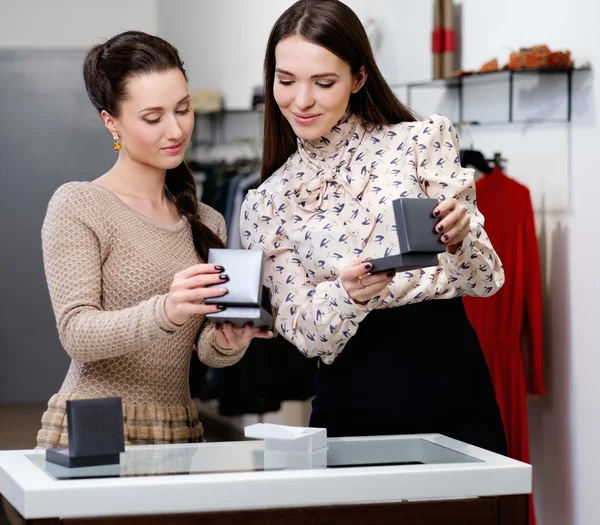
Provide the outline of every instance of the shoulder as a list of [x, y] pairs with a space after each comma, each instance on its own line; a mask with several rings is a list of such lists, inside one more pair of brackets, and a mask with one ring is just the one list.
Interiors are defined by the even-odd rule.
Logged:
[[287, 161], [256, 189], [249, 190], [244, 200], [243, 207], [243, 211], [258, 213], [271, 212], [276, 213], [280, 206], [292, 196], [293, 192], [293, 185], [291, 179], [291, 174], [290, 167], [295, 155], [294, 153]]
[[224, 216], [219, 212], [205, 203], [198, 202], [198, 216], [200, 217], [200, 221], [216, 233], [223, 232], [226, 228]]
[[50, 200], [50, 204], [54, 205], [66, 203], [75, 204], [79, 201], [86, 203], [95, 199], [95, 190], [90, 182], [84, 182], [74, 181], [65, 183], [58, 187], [53, 194]]
[[423, 149], [433, 143], [440, 146], [445, 145], [454, 145], [458, 144], [458, 137], [455, 129], [451, 121], [446, 117], [440, 114], [432, 114], [420, 120], [408, 122], [401, 122], [393, 124], [378, 126], [371, 129], [367, 128], [367, 136], [371, 137], [375, 143], [391, 140], [395, 143], [398, 142], [401, 148], [406, 144], [406, 153], [423, 151]]
[[58, 187], [50, 198], [42, 227], [42, 234], [52, 236], [72, 236], [92, 232], [98, 238], [105, 238], [107, 234], [106, 223], [106, 209], [101, 190], [89, 182], [68, 182]]
[[65, 183], [57, 188], [50, 199], [47, 211], [47, 217], [69, 217], [82, 219], [95, 217], [98, 211], [98, 201], [99, 195], [91, 182], [80, 182], [78, 181]]
[[421, 121], [418, 122], [417, 130], [419, 133], [421, 140], [425, 142], [429, 139], [430, 142], [438, 141], [440, 146], [453, 147], [458, 146], [458, 135], [454, 126], [448, 118], [439, 114], [434, 114]]

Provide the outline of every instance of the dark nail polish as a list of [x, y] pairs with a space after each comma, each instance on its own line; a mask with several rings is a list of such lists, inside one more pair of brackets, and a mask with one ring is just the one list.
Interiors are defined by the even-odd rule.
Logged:
[[225, 274], [221, 274], [220, 277], [221, 280], [226, 281], [230, 278]]
[[437, 226], [437, 230], [438, 232], [442, 232], [443, 228], [443, 227], [441, 224]]
[[219, 272], [223, 272], [224, 270], [224, 268], [222, 266], [218, 265], [216, 265], [215, 268], [216, 271]]
[[448, 235], [445, 235], [441, 238], [445, 241], [448, 241], [449, 239]]
[[218, 305], [217, 308], [219, 311], [222, 311], [226, 309], [227, 307], [224, 305]]
[[365, 263], [365, 267], [368, 271], [369, 270], [372, 268], [372, 264], [371, 263], [367, 263], [366, 265]]
[[395, 276], [395, 272], [391, 271], [386, 274], [387, 276], [387, 277], [391, 278]]
[[439, 210], [435, 210], [434, 212], [434, 216], [437, 216], [435, 217], [439, 216], [440, 212]]

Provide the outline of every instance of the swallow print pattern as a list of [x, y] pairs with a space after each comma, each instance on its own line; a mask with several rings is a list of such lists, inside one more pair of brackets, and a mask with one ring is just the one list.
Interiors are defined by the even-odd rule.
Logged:
[[[448, 118], [435, 114], [422, 121], [401, 123], [388, 126], [366, 127], [355, 114], [347, 113], [328, 134], [315, 141], [298, 140], [298, 147], [285, 164], [258, 188], [249, 192], [243, 203], [240, 219], [242, 242], [246, 249], [262, 249], [266, 256], [265, 285], [270, 289], [273, 305], [278, 310], [276, 324], [278, 331], [307, 356], [318, 356], [326, 363], [331, 363], [355, 333], [361, 320], [372, 310], [396, 307], [415, 302], [464, 296], [491, 296], [502, 287], [504, 280], [502, 265], [484, 230], [484, 218], [477, 208], [473, 170], [461, 168], [457, 133]], [[470, 216], [470, 231], [455, 254], [441, 253], [437, 266], [398, 274], [386, 288], [364, 306], [356, 304], [346, 292], [339, 278], [342, 269], [358, 257], [378, 258], [399, 253], [392, 202], [401, 197], [446, 199], [454, 198], [466, 207]]]

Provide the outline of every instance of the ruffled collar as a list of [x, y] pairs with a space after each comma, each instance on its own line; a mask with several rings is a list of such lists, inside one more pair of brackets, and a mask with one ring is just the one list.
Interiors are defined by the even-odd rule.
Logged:
[[369, 179], [369, 173], [365, 170], [352, 170], [352, 160], [358, 146], [361, 142], [365, 132], [357, 115], [347, 111], [334, 127], [326, 134], [318, 139], [313, 141], [298, 139], [298, 151], [301, 165], [299, 170], [293, 174], [293, 187], [296, 200], [303, 210], [313, 213], [319, 213], [327, 210], [328, 186], [335, 184], [342, 186], [356, 199], [360, 199]]
[[[359, 117], [347, 110], [337, 123], [331, 129], [328, 133], [315, 140], [307, 140], [298, 138], [298, 150], [303, 158], [307, 161], [311, 161], [317, 164], [317, 168], [322, 169], [323, 167], [319, 161], [323, 161], [328, 164], [338, 158], [340, 154], [344, 152], [357, 128], [359, 121]], [[331, 165], [327, 167], [335, 167]]]

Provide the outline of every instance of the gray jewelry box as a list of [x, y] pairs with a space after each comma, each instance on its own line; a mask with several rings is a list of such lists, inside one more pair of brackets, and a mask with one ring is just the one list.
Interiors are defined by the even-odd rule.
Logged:
[[120, 453], [125, 451], [124, 427], [123, 420], [122, 401], [120, 397], [101, 398], [70, 400], [66, 400], [66, 412], [68, 424], [68, 447], [46, 449], [46, 461], [70, 468], [105, 465], [120, 464]]
[[372, 273], [385, 272], [392, 270], [399, 272], [438, 265], [438, 254], [445, 251], [445, 246], [440, 239], [440, 234], [435, 229], [439, 219], [433, 216], [433, 211], [438, 204], [436, 199], [402, 198], [394, 201], [393, 205], [400, 250], [399, 254], [369, 261], [373, 264]]
[[222, 266], [229, 279], [226, 283], [213, 286], [224, 286], [229, 290], [225, 296], [206, 299], [204, 304], [213, 304], [225, 306], [224, 311], [208, 314], [207, 318], [216, 324], [229, 323], [239, 328], [251, 323], [256, 328], [272, 329], [273, 321], [272, 316], [263, 306], [263, 291], [264, 259], [263, 250], [225, 249], [210, 249], [207, 263]]

